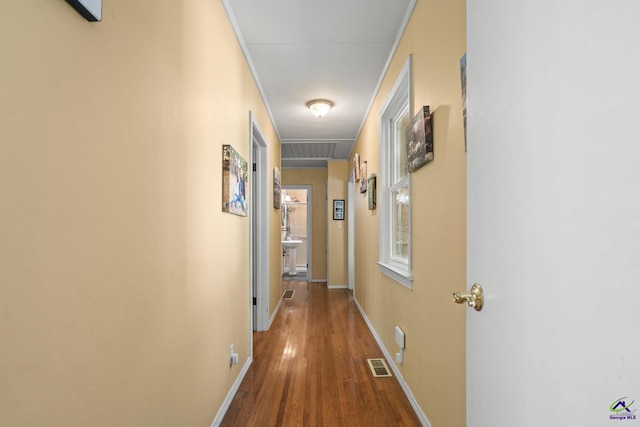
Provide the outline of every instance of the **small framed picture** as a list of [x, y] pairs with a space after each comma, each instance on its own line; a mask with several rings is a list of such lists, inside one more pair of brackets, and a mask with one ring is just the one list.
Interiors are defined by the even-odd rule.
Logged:
[[333, 220], [344, 220], [345, 218], [345, 200], [338, 199], [334, 199], [333, 202]]
[[273, 173], [273, 203], [275, 209], [280, 209], [281, 203], [281, 173], [279, 168], [275, 166]]
[[240, 154], [230, 145], [223, 145], [223, 159], [222, 170], [223, 174], [222, 181], [223, 185], [222, 194], [222, 211], [241, 216], [248, 216], [248, 200], [250, 200], [248, 178], [248, 164]]
[[366, 193], [367, 189], [367, 161], [363, 161], [361, 164], [360, 173], [361, 177], [360, 184], [360, 193]]
[[353, 161], [354, 169], [354, 182], [359, 182], [360, 180], [360, 157], [358, 153], [356, 153], [355, 152]]
[[376, 175], [373, 173], [369, 175], [367, 184], [368, 190], [368, 210], [375, 210], [377, 206], [376, 193]]

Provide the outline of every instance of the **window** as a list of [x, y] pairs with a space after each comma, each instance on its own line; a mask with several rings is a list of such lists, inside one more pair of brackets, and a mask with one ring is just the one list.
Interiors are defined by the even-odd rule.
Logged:
[[406, 142], [405, 129], [410, 120], [411, 74], [411, 55], [405, 63], [381, 111], [380, 120], [380, 186], [379, 190], [380, 240], [379, 245], [380, 251], [378, 264], [381, 272], [409, 288], [412, 288], [411, 203], [411, 181], [407, 165]]

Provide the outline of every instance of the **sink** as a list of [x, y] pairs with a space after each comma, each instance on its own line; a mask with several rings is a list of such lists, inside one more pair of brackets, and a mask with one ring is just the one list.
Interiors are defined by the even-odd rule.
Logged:
[[285, 240], [283, 241], [282, 242], [282, 246], [289, 249], [295, 249], [301, 246], [303, 242], [301, 241], [303, 240]]
[[298, 274], [296, 268], [296, 248], [302, 246], [303, 240], [283, 240], [281, 243], [284, 248], [287, 248], [289, 257], [289, 262], [288, 275], [293, 276]]

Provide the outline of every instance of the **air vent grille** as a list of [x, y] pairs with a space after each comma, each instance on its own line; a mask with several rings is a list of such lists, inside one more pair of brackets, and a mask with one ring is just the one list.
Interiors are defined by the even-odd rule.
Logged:
[[282, 299], [292, 299], [294, 295], [295, 290], [285, 290], [284, 295], [283, 293]]
[[371, 372], [374, 377], [393, 377], [384, 359], [380, 358], [376, 358], [374, 359], [367, 359]]
[[282, 158], [295, 159], [318, 158], [330, 159], [334, 158], [338, 143], [283, 143], [281, 146], [281, 154]]

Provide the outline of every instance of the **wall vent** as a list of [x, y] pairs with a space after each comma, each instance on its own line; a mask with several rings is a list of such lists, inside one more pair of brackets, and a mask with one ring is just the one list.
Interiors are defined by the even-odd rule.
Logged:
[[336, 153], [337, 143], [333, 142], [313, 142], [315, 143], [305, 142], [299, 143], [283, 142], [281, 145], [281, 157], [284, 159], [305, 159], [314, 158], [333, 159]]
[[374, 377], [392, 377], [391, 371], [389, 369], [384, 359], [382, 358], [376, 358], [374, 359], [367, 359], [371, 372]]

